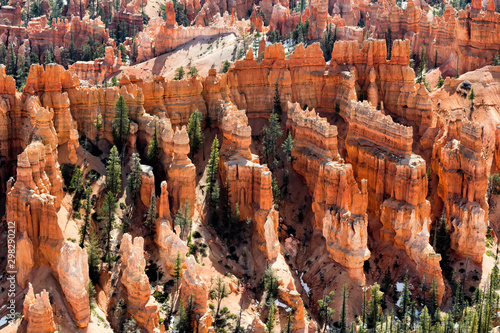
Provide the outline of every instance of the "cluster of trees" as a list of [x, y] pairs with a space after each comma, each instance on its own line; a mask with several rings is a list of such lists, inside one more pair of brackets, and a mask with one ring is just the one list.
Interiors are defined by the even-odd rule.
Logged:
[[329, 23], [325, 32], [325, 34], [323, 38], [320, 43], [321, 49], [326, 62], [330, 61], [331, 59], [334, 44], [336, 40], [337, 36], [337, 26], [333, 31], [331, 23]]

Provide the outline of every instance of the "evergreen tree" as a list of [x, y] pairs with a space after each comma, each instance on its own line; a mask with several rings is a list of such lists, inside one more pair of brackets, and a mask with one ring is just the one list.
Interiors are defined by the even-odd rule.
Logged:
[[292, 158], [291, 154], [294, 148], [294, 142], [291, 136], [291, 133], [288, 133], [287, 137], [283, 143], [282, 146], [283, 152], [285, 153], [286, 157], [286, 161], [289, 162], [293, 159]]
[[14, 51], [13, 45], [11, 44], [9, 48], [9, 55], [7, 56], [5, 61], [6, 65], [6, 74], [14, 77], [16, 75], [17, 71], [17, 65], [16, 67], [17, 61], [17, 57]]
[[228, 296], [229, 295], [229, 291], [223, 279], [220, 275], [218, 275], [214, 286], [210, 291], [209, 295], [211, 300], [217, 301], [216, 302], [216, 307], [214, 319], [215, 319], [219, 316], [220, 312], [220, 307], [222, 300]]
[[347, 326], [346, 319], [347, 313], [346, 302], [348, 297], [347, 286], [344, 282], [343, 291], [343, 298], [341, 311], [340, 318], [340, 332], [343, 333], [347, 333]]
[[25, 56], [19, 55], [17, 59], [17, 70], [15, 78], [16, 83], [16, 87], [20, 92], [23, 89], [27, 79], [29, 64], [29, 56], [26, 61], [24, 57]]
[[417, 83], [421, 83], [425, 82], [425, 73], [427, 65], [427, 61], [426, 54], [425, 46], [422, 46], [420, 58], [420, 63], [418, 68], [418, 72]]
[[190, 204], [187, 202], [183, 202], [180, 206], [180, 207], [175, 217], [175, 224], [179, 226], [181, 230], [180, 233], [179, 237], [184, 240], [184, 235], [185, 233], [186, 227], [190, 228], [191, 224], [192, 224]]
[[109, 158], [106, 167], [106, 186], [107, 190], [111, 192], [115, 196], [119, 195], [121, 188], [121, 171], [120, 158], [116, 146], [113, 146], [111, 150]]
[[7, 64], [7, 49], [5, 45], [5, 44], [2, 43], [0, 46], [0, 64]]
[[332, 28], [331, 23], [329, 23], [325, 32], [325, 34], [320, 44], [326, 63], [327, 62], [331, 60], [332, 53], [334, 44], [336, 40], [336, 26], [334, 31], [332, 31]]
[[54, 50], [53, 45], [54, 44], [50, 43], [49, 48], [46, 50], [45, 55], [45, 64], [50, 64], [54, 63]]
[[182, 66], [180, 67], [178, 67], [175, 71], [175, 75], [173, 79], [174, 80], [182, 80], [184, 78], [185, 72]]
[[273, 199], [273, 203], [277, 206], [279, 206], [280, 202], [281, 202], [282, 196], [281, 190], [275, 177], [272, 177], [272, 187]]
[[263, 130], [263, 141], [264, 159], [267, 164], [273, 166], [277, 151], [277, 144], [278, 138], [282, 136], [283, 133], [280, 126], [278, 117], [275, 113], [271, 113], [269, 120], [269, 127], [265, 126]]
[[391, 59], [392, 51], [392, 27], [389, 25], [385, 36], [387, 52], [387, 60], [389, 60]]
[[423, 308], [419, 318], [420, 320], [419, 328], [418, 333], [429, 333], [431, 330], [431, 320], [429, 315], [428, 310], [426, 306], [423, 307], [425, 308]]
[[137, 63], [138, 49], [136, 40], [134, 38], [134, 41], [131, 48], [131, 62], [132, 64], [136, 64]]
[[124, 147], [128, 137], [130, 127], [130, 123], [128, 115], [128, 107], [123, 96], [120, 95], [115, 105], [115, 115], [112, 123], [113, 131], [114, 142], [120, 152], [123, 153]]
[[179, 314], [179, 320], [177, 325], [177, 329], [179, 333], [192, 333], [187, 331], [188, 322], [186, 313], [185, 311], [184, 302], [181, 298], [178, 312]]
[[188, 333], [193, 332], [193, 323], [195, 319], [195, 315], [194, 308], [195, 308], [194, 297], [192, 293], [191, 293], [188, 299], [187, 304], [186, 310], [187, 324], [186, 332]]
[[173, 277], [175, 281], [176, 285], [176, 291], [178, 291], [179, 285], [179, 281], [182, 275], [182, 261], [180, 253], [178, 253], [175, 262], [175, 264], [173, 273]]
[[101, 261], [100, 258], [100, 250], [98, 240], [95, 232], [91, 229], [89, 233], [89, 242], [87, 246], [88, 261], [89, 273], [89, 277], [93, 284], [97, 284], [99, 280], [99, 266]]
[[268, 315], [266, 322], [266, 333], [274, 333], [275, 322], [275, 318], [274, 317], [276, 309], [275, 308], [274, 303], [272, 303], [269, 310]]
[[221, 70], [222, 73], [227, 73], [227, 72], [229, 69], [231, 65], [231, 63], [227, 60], [226, 60], [223, 65], [222, 69]]
[[148, 145], [148, 149], [147, 154], [148, 163], [156, 170], [160, 164], [161, 160], [160, 159], [160, 154], [161, 150], [160, 150], [158, 137], [157, 132], [157, 126], [155, 121], [155, 127], [153, 135]]
[[207, 196], [209, 199], [212, 207], [216, 206], [216, 202], [213, 202], [212, 194], [219, 191], [218, 178], [219, 144], [217, 137], [215, 137], [211, 147], [211, 151], [209, 160], [208, 164], [207, 181]]
[[112, 191], [108, 191], [106, 195], [103, 203], [100, 210], [100, 218], [105, 221], [106, 242], [105, 253], [105, 259], [107, 263], [111, 266], [111, 255], [110, 251], [111, 245], [111, 233], [114, 228], [115, 216], [115, 211], [117, 207], [115, 196]]
[[156, 216], [157, 212], [156, 207], [156, 197], [154, 193], [154, 191], [151, 195], [151, 203], [148, 209], [148, 211], [146, 219], [144, 223], [147, 227], [149, 227], [153, 225], [156, 220]]
[[438, 77], [437, 86], [435, 87], [440, 88], [444, 85], [444, 80], [442, 76], [441, 75]]
[[135, 153], [132, 156], [133, 165], [131, 171], [131, 172], [127, 178], [127, 186], [130, 192], [133, 201], [135, 202], [136, 199], [140, 189], [142, 181], [141, 176], [142, 169], [141, 166], [139, 154]]
[[429, 306], [429, 311], [431, 315], [433, 320], [435, 319], [434, 317], [436, 310], [440, 310], [438, 309], [437, 294], [437, 281], [434, 279], [433, 279], [430, 293]]
[[[30, 61], [29, 60], [30, 64], [39, 64], [39, 58], [37, 54], [33, 52], [31, 52], [29, 57]], [[29, 66], [28, 69], [29, 71]], [[1, 51], [1, 47], [0, 49]], [[0, 56], [1, 58], [1, 54]]]
[[286, 331], [284, 332], [288, 333], [292, 333], [293, 331], [292, 316], [292, 312], [294, 312], [294, 309], [288, 311], [287, 320]]
[[281, 101], [279, 87], [278, 82], [276, 82], [275, 87], [275, 92], [273, 106], [273, 110], [272, 112], [278, 115], [281, 115], [282, 113]]
[[304, 11], [306, 7], [306, 0], [300, 0], [300, 10], [301, 14], [305, 12]]
[[99, 141], [102, 128], [103, 128], [102, 114], [100, 113], [98, 113], [95, 120], [94, 119], [94, 124], [96, 131], [96, 143]]
[[80, 229], [80, 247], [83, 248], [84, 246], [85, 239], [90, 229], [90, 225], [91, 213], [92, 206], [91, 199], [92, 190], [90, 186], [88, 186], [85, 191], [85, 204], [84, 208], [85, 208], [84, 222], [81, 228]]
[[202, 115], [200, 111], [196, 110], [190, 116], [187, 128], [187, 132], [189, 137], [189, 141], [190, 149], [192, 156], [193, 156], [199, 151], [203, 144], [203, 135], [201, 129], [201, 125]]
[[493, 65], [496, 66], [500, 66], [500, 53], [497, 53], [494, 58], [494, 60]]
[[370, 293], [371, 293], [370, 302], [370, 315], [371, 323], [372, 327], [376, 327], [379, 317], [378, 318], [380, 305], [382, 298], [383, 294], [380, 290], [379, 284], [375, 283], [372, 287]]
[[49, 0], [50, 9], [51, 11], [49, 19], [49, 24], [52, 24], [52, 20], [55, 19], [60, 18], [62, 15], [62, 10], [64, 6], [63, 0]]
[[401, 296], [402, 300], [399, 306], [400, 310], [400, 318], [402, 322], [402, 327], [404, 332], [406, 332], [408, 328], [408, 314], [410, 309], [412, 305], [411, 293], [410, 293], [408, 281], [408, 272], [406, 272], [404, 280], [403, 291], [402, 289]]
[[335, 311], [331, 306], [332, 300], [333, 302], [334, 291], [331, 291], [328, 295], [324, 295], [322, 299], [318, 300], [319, 309], [318, 310], [320, 318], [320, 327], [322, 327], [322, 333], [326, 332], [327, 328], [332, 326], [333, 324], [333, 316], [335, 312]]

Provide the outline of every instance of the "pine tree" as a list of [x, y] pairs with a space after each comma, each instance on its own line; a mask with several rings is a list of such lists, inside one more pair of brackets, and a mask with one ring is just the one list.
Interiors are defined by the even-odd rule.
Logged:
[[114, 228], [115, 216], [115, 211], [117, 207], [115, 196], [112, 191], [108, 191], [106, 195], [102, 206], [100, 210], [100, 218], [105, 221], [106, 242], [105, 253], [105, 259], [108, 264], [111, 265], [111, 256], [110, 252], [111, 244], [111, 233]]
[[214, 204], [211, 199], [213, 192], [218, 191], [218, 175], [219, 147], [219, 143], [217, 137], [215, 137], [211, 147], [211, 151], [208, 165], [207, 180], [207, 196], [213, 205]]
[[402, 302], [400, 308], [400, 318], [402, 321], [403, 329], [405, 333], [407, 330], [408, 313], [410, 308], [411, 308], [412, 303], [411, 294], [409, 289], [408, 278], [408, 272], [406, 272], [404, 280], [404, 283], [402, 293], [401, 292]]
[[148, 163], [156, 170], [160, 164], [160, 150], [158, 137], [157, 132], [157, 126], [155, 121], [155, 127], [153, 135], [148, 145], [148, 149], [147, 153]]
[[276, 178], [274, 177], [272, 177], [272, 187], [273, 199], [273, 203], [277, 206], [279, 206], [280, 202], [281, 202], [282, 196], [281, 190], [278, 183]]
[[203, 135], [201, 129], [201, 125], [202, 115], [200, 111], [196, 110], [191, 115], [188, 123], [187, 132], [189, 137], [189, 141], [190, 149], [192, 156], [193, 156], [199, 151], [203, 144]]
[[278, 82], [276, 82], [275, 85], [275, 92], [273, 106], [273, 110], [272, 112], [278, 115], [281, 115], [282, 113], [281, 101], [279, 87]]
[[187, 331], [187, 326], [188, 322], [186, 313], [185, 311], [184, 302], [181, 298], [178, 312], [179, 314], [179, 320], [177, 325], [177, 329], [179, 333], [191, 333]]
[[81, 228], [80, 229], [80, 247], [83, 248], [84, 246], [85, 239], [90, 228], [91, 211], [92, 207], [91, 198], [92, 190], [90, 186], [88, 186], [85, 191], [85, 209], [84, 222]]
[[99, 141], [101, 132], [103, 126], [102, 117], [101, 113], [98, 113], [95, 120], [94, 119], [94, 124], [96, 131], [96, 143]]
[[215, 318], [219, 317], [220, 310], [220, 306], [223, 299], [227, 297], [229, 295], [229, 291], [223, 279], [220, 275], [218, 275], [214, 286], [210, 291], [209, 295], [211, 300], [215, 300], [216, 301], [216, 305]]
[[275, 321], [274, 314], [275, 316], [275, 311], [276, 311], [274, 303], [272, 303], [268, 313], [268, 316], [266, 322], [266, 333], [274, 333]]
[[340, 332], [343, 333], [347, 333], [347, 327], [346, 318], [347, 314], [346, 303], [348, 296], [347, 290], [347, 286], [344, 282], [343, 291], [343, 298], [341, 311], [340, 320]]
[[287, 162], [289, 162], [293, 159], [292, 158], [291, 154], [294, 148], [294, 142], [291, 136], [291, 133], [288, 133], [287, 137], [283, 143], [282, 146], [283, 151], [285, 154], [287, 158], [286, 159]]
[[417, 83], [421, 83], [425, 82], [425, 73], [427, 65], [427, 61], [426, 54], [425, 46], [422, 46], [420, 57], [420, 63], [418, 69], [418, 74]]
[[45, 55], [45, 64], [50, 64], [54, 63], [54, 50], [53, 45], [54, 44], [50, 43], [49, 48], [46, 50]]
[[372, 287], [370, 292], [371, 296], [370, 299], [370, 316], [372, 327], [376, 327], [376, 325], [378, 321], [378, 317], [380, 305], [382, 298], [383, 293], [380, 291], [380, 287], [376, 282]]
[[130, 192], [133, 201], [135, 202], [136, 199], [140, 189], [142, 181], [141, 176], [142, 169], [141, 166], [139, 154], [135, 153], [132, 156], [133, 165], [131, 171], [131, 172], [127, 178], [127, 186]]
[[5, 45], [5, 44], [2, 43], [0, 47], [0, 64], [7, 64], [7, 49]]
[[180, 230], [181, 228], [179, 237], [184, 240], [184, 235], [185, 233], [186, 227], [190, 227], [192, 223], [191, 214], [191, 210], [190, 205], [188, 202], [185, 202], [181, 203], [180, 207], [175, 217], [175, 224], [180, 226]]
[[182, 261], [180, 253], [178, 253], [176, 258], [175, 263], [173, 275], [176, 285], [176, 290], [178, 290], [179, 286], [179, 281], [182, 275]]
[[113, 131], [114, 142], [117, 147], [122, 154], [126, 142], [129, 132], [130, 127], [130, 123], [128, 115], [128, 107], [123, 96], [120, 96], [117, 101], [115, 105], [115, 115], [112, 123]]
[[175, 71], [175, 75], [173, 79], [174, 80], [182, 80], [185, 74], [185, 71], [182, 66], [180, 67], [178, 67]]
[[389, 26], [387, 30], [385, 38], [386, 42], [387, 54], [387, 60], [389, 60], [391, 59], [392, 51], [392, 28], [389, 24]]
[[148, 209], [148, 211], [146, 219], [144, 223], [147, 227], [152, 226], [156, 220], [156, 212], [157, 214], [156, 205], [156, 197], [154, 193], [154, 191], [151, 195], [151, 203]]
[[430, 295], [429, 311], [431, 315], [433, 320], [435, 319], [434, 316], [437, 309], [438, 311], [437, 292], [437, 283], [436, 279], [433, 279], [431, 288]]
[[288, 333], [292, 333], [293, 331], [292, 316], [292, 312], [295, 310], [293, 309], [289, 311], [288, 310], [287, 320], [286, 331], [284, 332]]
[[194, 310], [195, 307], [194, 298], [193, 294], [191, 293], [188, 299], [186, 309], [187, 325], [186, 332], [191, 333], [189, 332], [193, 332], [193, 325], [195, 313]]
[[97, 284], [99, 280], [99, 265], [101, 261], [100, 258], [100, 252], [99, 245], [97, 237], [95, 233], [91, 228], [89, 235], [89, 242], [87, 248], [88, 259], [89, 273], [89, 277], [91, 281], [95, 284]]
[[430, 331], [431, 322], [427, 307], [425, 305], [424, 308], [423, 308], [419, 318], [420, 319], [420, 323], [418, 331], [418, 333], [429, 333]]
[[278, 138], [282, 136], [283, 133], [280, 127], [279, 120], [278, 116], [275, 113], [271, 113], [269, 120], [269, 127], [264, 127], [263, 132], [263, 141], [264, 159], [268, 165], [272, 166], [274, 164], [274, 160], [276, 156], [277, 150], [277, 144]]
[[493, 65], [496, 66], [500, 66], [500, 53], [497, 53], [494, 58], [494, 60]]
[[28, 73], [29, 63], [27, 65], [27, 61], [29, 62], [29, 56], [26, 61], [24, 57], [25, 56], [19, 55], [17, 59], [17, 70], [15, 78], [16, 83], [16, 87], [20, 92], [24, 87]]
[[325, 34], [323, 38], [320, 43], [321, 48], [326, 62], [330, 61], [332, 56], [333, 47], [336, 40], [336, 26], [334, 31], [332, 31], [332, 28], [331, 23], [329, 23], [325, 32]]
[[116, 146], [113, 146], [110, 153], [106, 168], [106, 186], [108, 190], [115, 196], [119, 195], [121, 188], [121, 169], [120, 160]]
[[325, 332], [327, 331], [325, 330], [333, 324], [333, 316], [335, 312], [335, 310], [331, 308], [330, 304], [332, 303], [334, 294], [334, 290], [329, 293], [330, 294], [324, 295], [322, 299], [318, 300], [318, 304], [319, 308], [318, 310], [320, 318], [320, 326], [322, 327], [322, 331]]
[[17, 61], [17, 57], [14, 51], [13, 45], [11, 44], [9, 48], [9, 55], [7, 56], [5, 61], [6, 65], [6, 74], [8, 75], [15, 76], [17, 72], [17, 65], [16, 67]]
[[438, 77], [437, 86], [435, 87], [440, 88], [444, 85], [444, 79], [441, 75]]

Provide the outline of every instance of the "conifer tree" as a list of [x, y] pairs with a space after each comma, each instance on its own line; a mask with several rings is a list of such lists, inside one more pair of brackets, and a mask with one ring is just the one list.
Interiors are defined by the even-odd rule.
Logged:
[[180, 333], [191, 333], [187, 331], [187, 326], [188, 322], [186, 313], [185, 311], [184, 302], [181, 298], [178, 313], [179, 311], [179, 320], [177, 326], [177, 331]]
[[328, 295], [324, 295], [322, 299], [318, 300], [319, 310], [318, 308], [320, 319], [320, 327], [322, 327], [322, 333], [326, 332], [327, 328], [331, 326], [333, 323], [333, 316], [335, 312], [335, 311], [331, 306], [332, 300], [333, 302], [334, 291], [331, 291]]
[[127, 186], [130, 192], [133, 201], [135, 202], [136, 199], [140, 189], [142, 181], [141, 176], [142, 169], [141, 166], [139, 154], [135, 153], [132, 156], [133, 165], [131, 171], [131, 172], [127, 178]]
[[97, 237], [95, 233], [91, 227], [89, 234], [89, 242], [87, 248], [88, 259], [89, 273], [89, 278], [94, 284], [98, 283], [99, 279], [99, 265], [101, 261], [100, 258], [100, 250], [98, 241]]
[[148, 163], [156, 170], [160, 164], [160, 150], [158, 137], [157, 132], [157, 126], [155, 122], [155, 127], [153, 135], [148, 145], [148, 149], [147, 153]]
[[101, 132], [103, 125], [102, 118], [102, 114], [100, 113], [98, 113], [95, 120], [94, 119], [94, 124], [96, 131], [96, 143], [99, 141]]
[[121, 188], [121, 171], [120, 158], [116, 146], [113, 146], [110, 153], [106, 168], [106, 186], [108, 190], [115, 196], [119, 195]]
[[45, 55], [45, 64], [50, 64], [54, 63], [54, 50], [53, 45], [54, 44], [50, 43], [49, 48], [46, 50]]
[[389, 25], [385, 36], [387, 52], [387, 60], [389, 60], [391, 59], [392, 49], [392, 27]]
[[175, 224], [180, 226], [180, 230], [181, 228], [179, 237], [184, 240], [184, 234], [187, 226], [189, 229], [192, 223], [191, 214], [191, 210], [190, 205], [188, 202], [185, 202], [181, 203], [180, 207], [175, 217]]
[[494, 60], [493, 65], [496, 66], [500, 66], [500, 53], [497, 53], [494, 58]]
[[273, 104], [273, 110], [272, 112], [278, 115], [281, 115], [282, 113], [281, 101], [279, 87], [278, 82], [276, 82], [275, 85], [275, 92]]
[[212, 196], [219, 191], [218, 178], [219, 144], [217, 137], [215, 137], [211, 147], [211, 151], [208, 165], [207, 180], [207, 196], [212, 207], [216, 207], [215, 206], [217, 202], [214, 202], [215, 197]]
[[80, 229], [80, 247], [83, 248], [84, 246], [85, 239], [87, 235], [90, 228], [91, 211], [92, 207], [91, 198], [92, 190], [90, 186], [88, 186], [85, 191], [85, 204], [84, 208], [85, 208], [84, 222], [81, 228]]
[[182, 275], [182, 261], [180, 253], [178, 253], [176, 259], [174, 268], [173, 275], [176, 285], [176, 291], [178, 291], [179, 285], [179, 281]]
[[263, 147], [264, 159], [268, 165], [273, 166], [277, 151], [277, 144], [278, 138], [282, 136], [283, 133], [280, 127], [279, 120], [278, 116], [274, 112], [270, 114], [269, 123], [269, 127], [265, 126], [263, 130]]
[[106, 242], [105, 253], [105, 259], [108, 264], [111, 265], [111, 256], [110, 252], [111, 244], [111, 233], [114, 228], [115, 216], [115, 211], [117, 206], [115, 196], [112, 191], [108, 191], [106, 195], [102, 206], [100, 210], [100, 218], [105, 221]]
[[380, 303], [382, 299], [383, 294], [380, 290], [379, 284], [375, 283], [372, 287], [370, 293], [371, 294], [370, 301], [370, 316], [372, 327], [376, 327], [379, 318], [378, 317], [380, 305]]
[[346, 303], [348, 297], [347, 286], [344, 282], [343, 291], [343, 298], [341, 311], [340, 320], [340, 332], [343, 333], [347, 333], [347, 327], [346, 318], [347, 314]]
[[266, 322], [266, 333], [274, 333], [275, 321], [274, 314], [275, 316], [275, 311], [276, 311], [274, 303], [272, 303], [269, 310], [268, 315]]
[[291, 133], [288, 133], [287, 137], [283, 143], [282, 146], [283, 151], [285, 154], [287, 158], [286, 159], [287, 162], [289, 162], [293, 159], [292, 158], [291, 154], [294, 148], [294, 142], [291, 136]]
[[210, 291], [209, 295], [211, 300], [214, 300], [216, 303], [215, 318], [219, 317], [220, 311], [220, 307], [222, 300], [228, 296], [229, 295], [229, 291], [223, 279], [220, 275], [218, 275], [214, 286]]
[[16, 87], [20, 92], [24, 86], [27, 78], [29, 65], [29, 57], [25, 60], [24, 56], [20, 55], [19, 55], [17, 59], [17, 70], [15, 78], [16, 83]]
[[16, 67], [17, 61], [17, 57], [14, 51], [13, 45], [11, 44], [9, 48], [9, 55], [7, 56], [5, 61], [6, 65], [6, 74], [8, 75], [15, 76], [17, 72], [17, 65]]
[[2, 43], [0, 46], [0, 64], [7, 64], [7, 49], [5, 45], [5, 44]]
[[154, 225], [154, 223], [156, 219], [157, 210], [156, 209], [156, 197], [154, 193], [154, 191], [151, 195], [151, 203], [148, 209], [148, 211], [146, 219], [144, 223], [147, 227]]
[[325, 34], [323, 38], [320, 43], [321, 48], [326, 62], [330, 61], [332, 56], [333, 47], [336, 40], [336, 26], [334, 31], [332, 31], [332, 28], [331, 23], [329, 23], [325, 32]]
[[424, 308], [423, 308], [419, 318], [420, 319], [419, 330], [418, 328], [418, 333], [429, 333], [431, 329], [431, 322], [427, 307], [425, 305]]
[[130, 123], [128, 115], [128, 107], [123, 96], [120, 95], [115, 105], [115, 115], [112, 123], [113, 131], [114, 142], [120, 152], [123, 153], [124, 146], [127, 140], [128, 135], [130, 127]]
[[193, 157], [199, 150], [202, 146], [203, 142], [203, 135], [201, 129], [201, 125], [202, 115], [200, 111], [196, 110], [191, 115], [188, 122], [187, 131], [189, 138], [190, 151]]

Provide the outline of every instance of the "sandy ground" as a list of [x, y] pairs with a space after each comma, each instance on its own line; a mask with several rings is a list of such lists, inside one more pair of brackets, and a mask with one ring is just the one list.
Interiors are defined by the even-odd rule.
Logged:
[[175, 74], [175, 69], [182, 66], [187, 74], [189, 67], [197, 67], [199, 76], [204, 76], [208, 75], [208, 70], [213, 67], [220, 71], [222, 65], [226, 60], [233, 61], [233, 55], [237, 41], [237, 37], [233, 34], [227, 34], [214, 37], [200, 36], [170, 52], [136, 65], [122, 68], [122, 73], [128, 75], [132, 74], [145, 79], [149, 79], [159, 75], [166, 77], [168, 79], [172, 79]]

